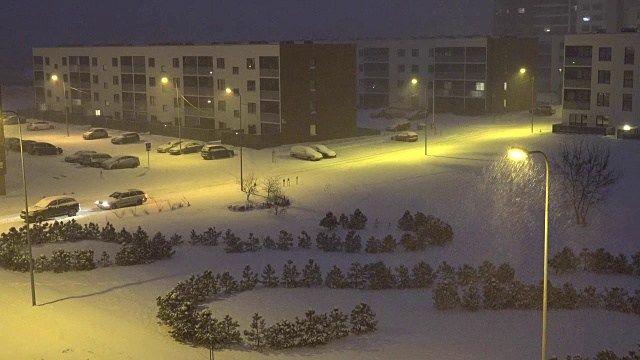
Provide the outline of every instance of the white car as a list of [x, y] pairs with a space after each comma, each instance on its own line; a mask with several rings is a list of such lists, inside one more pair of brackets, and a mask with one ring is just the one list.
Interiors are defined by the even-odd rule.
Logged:
[[335, 158], [337, 155], [335, 151], [330, 149], [324, 145], [320, 144], [315, 144], [310, 146], [311, 148], [320, 153], [321, 153], [324, 158]]
[[293, 146], [290, 150], [290, 155], [297, 158], [312, 161], [317, 161], [322, 159], [323, 155], [315, 150], [308, 146]]
[[184, 140], [172, 140], [170, 141], [157, 147], [157, 152], [160, 153], [164, 153], [168, 152], [171, 148], [185, 142]]
[[43, 130], [54, 129], [55, 127], [54, 125], [48, 122], [44, 121], [36, 121], [34, 122], [28, 123], [27, 128], [28, 130], [33, 131]]
[[101, 165], [102, 168], [108, 170], [114, 169], [129, 168], [137, 168], [140, 164], [139, 158], [135, 156], [116, 156], [102, 162]]

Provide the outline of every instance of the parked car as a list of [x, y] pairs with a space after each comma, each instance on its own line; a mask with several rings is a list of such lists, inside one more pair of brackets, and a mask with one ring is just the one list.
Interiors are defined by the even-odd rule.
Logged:
[[142, 191], [138, 189], [129, 189], [127, 190], [115, 192], [110, 195], [107, 200], [99, 200], [94, 203], [100, 208], [106, 210], [111, 209], [115, 209], [124, 207], [141, 205], [148, 200], [147, 194]]
[[328, 148], [324, 145], [320, 144], [315, 144], [310, 146], [312, 149], [320, 153], [325, 158], [335, 158], [337, 155], [335, 151]]
[[69, 155], [64, 158], [65, 162], [72, 163], [78, 163], [78, 162], [80, 155], [87, 154], [95, 154], [96, 152], [97, 151], [92, 151], [84, 150], [82, 151], [78, 151], [73, 154]]
[[100, 167], [103, 162], [112, 158], [111, 155], [104, 153], [97, 153], [87, 153], [79, 155], [77, 162], [78, 163], [84, 166], [95, 167]]
[[400, 120], [396, 120], [391, 122], [386, 128], [387, 131], [399, 131], [408, 130], [411, 128], [411, 124], [408, 120], [404, 119]]
[[306, 146], [293, 146], [290, 150], [290, 155], [297, 158], [306, 160], [315, 161], [323, 159], [323, 155], [310, 147]]
[[406, 116], [406, 110], [402, 109], [394, 108], [384, 108], [379, 111], [370, 115], [371, 118], [384, 118], [389, 119], [398, 118], [402, 118]]
[[[2, 121], [4, 125], [14, 125], [18, 124], [18, 117], [14, 115], [8, 115], [10, 116], [6, 116], [2, 117]], [[20, 118], [20, 123], [26, 123], [26, 119], [23, 117], [24, 118]]]
[[132, 143], [140, 141], [140, 135], [134, 132], [128, 132], [112, 138], [111, 141], [112, 144], [119, 144]]
[[204, 143], [197, 141], [187, 141], [180, 144], [169, 149], [169, 154], [173, 155], [177, 155], [189, 153], [195, 153], [200, 152], [203, 147], [204, 147]]
[[406, 118], [410, 120], [414, 120], [425, 119], [428, 117], [428, 111], [424, 109], [420, 109], [411, 112], [406, 115]]
[[36, 121], [27, 124], [27, 130], [34, 131], [43, 130], [54, 129], [55, 127], [54, 125], [48, 122], [44, 121]]
[[137, 168], [140, 164], [139, 158], [135, 156], [117, 156], [109, 159], [101, 163], [102, 168], [107, 170], [127, 168]]
[[397, 141], [414, 142], [418, 140], [418, 134], [414, 132], [410, 131], [402, 131], [397, 134], [391, 137], [391, 139]]
[[[78, 201], [65, 195], [63, 196], [54, 196], [42, 198], [42, 199], [32, 206], [28, 208], [29, 212], [29, 221], [41, 222], [41, 221], [59, 216], [63, 216], [65, 215], [71, 217], [76, 215], [79, 211], [80, 207]], [[26, 211], [22, 210], [20, 214], [21, 218], [26, 220]]]
[[224, 158], [229, 158], [234, 156], [234, 150], [227, 147], [223, 145], [217, 144], [209, 144], [211, 145], [206, 145], [201, 149], [200, 153], [202, 157], [206, 160]]
[[87, 131], [83, 133], [83, 139], [88, 140], [104, 138], [106, 138], [109, 136], [107, 130], [103, 128], [92, 128]]
[[543, 116], [550, 116], [554, 114], [555, 110], [552, 106], [544, 104], [537, 104], [534, 108], [530, 109], [529, 112], [534, 115]]
[[157, 147], [157, 152], [160, 153], [165, 153], [169, 151], [169, 149], [182, 143], [186, 141], [183, 140], [172, 140], [170, 141]]
[[29, 154], [41, 156], [42, 155], [57, 155], [62, 154], [63, 150], [61, 148], [45, 142], [35, 142], [29, 151]]
[[[37, 141], [31, 140], [22, 140], [22, 144], [24, 152], [28, 153], [36, 142]], [[16, 142], [12, 142], [11, 145], [10, 149], [14, 151], [20, 151], [20, 142], [19, 140]]]
[[11, 148], [15, 146], [19, 149], [19, 144], [20, 140], [19, 138], [11, 137], [7, 137], [6, 139], [5, 137], [5, 141], [4, 145], [5, 149], [13, 149]]

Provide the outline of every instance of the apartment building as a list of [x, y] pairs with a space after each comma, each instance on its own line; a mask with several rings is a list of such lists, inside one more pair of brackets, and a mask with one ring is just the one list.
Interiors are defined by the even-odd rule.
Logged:
[[313, 137], [322, 138], [351, 136], [356, 128], [356, 51], [354, 45], [346, 44], [289, 43], [193, 45], [109, 46], [33, 48], [34, 82], [36, 105], [43, 112], [64, 112], [66, 108], [71, 117], [95, 116], [125, 122], [160, 124], [214, 131], [216, 138], [221, 131], [242, 129], [245, 134], [278, 136], [285, 142]]
[[625, 29], [629, 30], [638, 29], [640, 22], [640, 0], [578, 0], [576, 32], [579, 33], [595, 33], [599, 32], [616, 33]]
[[563, 108], [563, 125], [602, 128], [618, 128], [625, 125], [640, 126], [640, 58], [636, 60], [635, 52], [640, 49], [640, 33], [618, 33], [616, 34], [589, 34], [569, 35], [565, 37]]
[[[358, 51], [358, 105], [365, 108], [391, 107], [432, 109], [434, 101], [436, 111], [470, 114], [496, 113], [529, 109], [533, 100], [532, 86], [537, 80], [535, 75], [537, 39], [476, 37], [459, 37], [454, 38], [394, 39], [356, 40]], [[523, 75], [518, 71], [522, 68], [529, 70]]]

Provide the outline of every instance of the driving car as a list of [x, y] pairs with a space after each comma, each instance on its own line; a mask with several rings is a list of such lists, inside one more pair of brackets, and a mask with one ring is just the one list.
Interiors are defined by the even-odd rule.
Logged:
[[97, 153], [85, 153], [78, 156], [77, 163], [84, 166], [96, 167], [100, 167], [103, 162], [110, 159], [111, 155], [104, 153]]
[[34, 131], [43, 130], [54, 129], [55, 127], [54, 125], [48, 122], [44, 121], [36, 121], [27, 124], [27, 130]]
[[107, 170], [127, 168], [135, 168], [139, 166], [140, 162], [138, 157], [134, 156], [124, 155], [126, 156], [119, 156], [113, 157], [101, 163], [101, 167]]
[[28, 152], [32, 155], [38, 155], [36, 156], [47, 155], [57, 155], [62, 154], [63, 150], [59, 147], [53, 145], [49, 143], [41, 142], [35, 142]]
[[111, 210], [124, 207], [141, 205], [148, 200], [147, 194], [142, 191], [138, 189], [129, 189], [121, 191], [117, 191], [113, 193], [109, 196], [107, 200], [99, 200], [94, 203], [100, 208], [107, 210], [111, 209]]
[[97, 151], [80, 150], [82, 151], [78, 151], [73, 154], [69, 155], [64, 158], [65, 162], [72, 163], [77, 163], [79, 159], [80, 156], [84, 154], [95, 154], [96, 152]]
[[172, 140], [170, 141], [157, 147], [157, 152], [160, 153], [164, 153], [168, 152], [168, 150], [175, 146], [180, 144], [184, 142], [184, 140]]
[[117, 136], [116, 136], [111, 139], [111, 143], [114, 144], [119, 144], [132, 143], [140, 141], [140, 135], [134, 132], [127, 132]]
[[102, 128], [92, 128], [87, 131], [83, 133], [83, 139], [88, 140], [104, 138], [108, 138], [108, 133], [106, 129]]
[[301, 159], [312, 161], [317, 161], [322, 159], [323, 155], [315, 150], [308, 146], [293, 146], [290, 150], [290, 156], [295, 157]]
[[554, 114], [555, 113], [555, 109], [549, 105], [545, 104], [537, 104], [535, 107], [528, 111], [532, 114], [540, 116], [550, 116]]
[[234, 156], [234, 150], [230, 149], [223, 145], [217, 144], [210, 144], [203, 147], [200, 152], [201, 156], [206, 160], [224, 158], [229, 158]]
[[197, 141], [188, 141], [180, 144], [169, 149], [169, 154], [173, 155], [177, 155], [189, 153], [195, 153], [200, 151], [204, 147], [204, 143]]
[[414, 142], [418, 140], [418, 134], [414, 132], [410, 131], [402, 131], [397, 134], [391, 137], [391, 140], [400, 141], [410, 142]]
[[[80, 208], [78, 201], [68, 196], [64, 195], [62, 196], [52, 196], [43, 198], [31, 207], [28, 207], [29, 214], [28, 221], [42, 222], [44, 220], [65, 215], [70, 217], [74, 216], [79, 212]], [[26, 220], [26, 211], [22, 210], [20, 214], [21, 218]]]
[[321, 154], [322, 154], [323, 158], [335, 158], [337, 155], [335, 151], [330, 149], [324, 145], [320, 144], [313, 144], [315, 145], [310, 145], [310, 147]]

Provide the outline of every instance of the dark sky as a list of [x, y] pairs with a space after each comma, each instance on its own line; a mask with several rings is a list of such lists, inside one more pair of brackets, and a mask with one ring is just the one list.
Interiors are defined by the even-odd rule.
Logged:
[[0, 26], [0, 83], [31, 82], [31, 48], [64, 44], [91, 45], [101, 43], [130, 44], [144, 44], [158, 42], [190, 42], [198, 44], [226, 41], [321, 39], [365, 37], [403, 37], [428, 35], [488, 34], [493, 0], [326, 0], [322, 1], [296, 0], [115, 0], [0, 0], [1, 19]]

